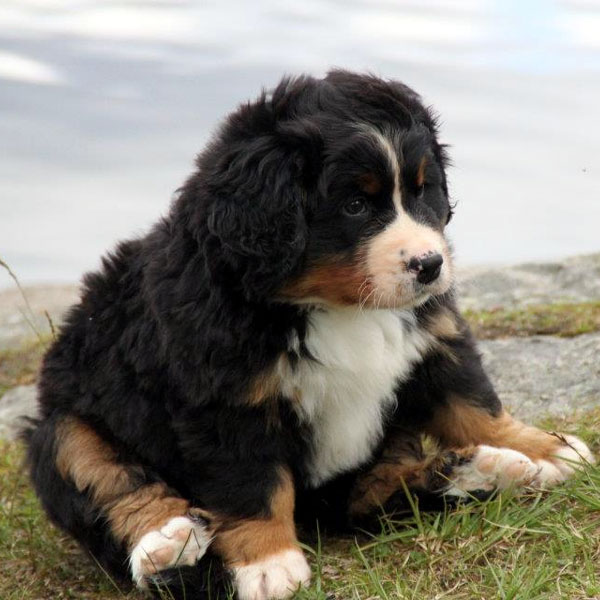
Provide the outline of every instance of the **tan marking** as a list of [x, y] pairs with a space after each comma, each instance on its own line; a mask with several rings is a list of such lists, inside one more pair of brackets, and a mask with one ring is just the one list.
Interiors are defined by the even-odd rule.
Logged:
[[117, 455], [113, 448], [102, 439], [98, 435], [92, 428], [77, 419], [68, 417], [57, 426], [56, 439], [56, 464], [59, 472], [64, 479], [71, 479], [79, 491], [88, 490], [95, 505], [101, 507], [116, 500], [120, 496], [135, 490], [135, 484], [131, 482], [130, 474], [116, 460]]
[[370, 290], [366, 274], [359, 258], [348, 258], [335, 256], [309, 268], [301, 276], [287, 285], [281, 292], [282, 298], [303, 302], [324, 301], [333, 305], [344, 306], [356, 304], [360, 302], [361, 297], [366, 297]]
[[436, 338], [445, 339], [455, 339], [461, 335], [454, 313], [449, 309], [444, 307], [430, 317], [426, 324], [427, 331]]
[[217, 530], [213, 545], [213, 549], [220, 554], [229, 566], [241, 566], [261, 560], [266, 557], [288, 549], [297, 549], [298, 545], [294, 520], [295, 493], [292, 477], [286, 469], [280, 469], [280, 481], [273, 493], [270, 504], [269, 514], [265, 517], [230, 521], [225, 518], [217, 526]]
[[[440, 452], [439, 447], [431, 438], [426, 437], [421, 440], [422, 452], [402, 448], [403, 438], [391, 443], [384, 452], [379, 462], [366, 473], [358, 478], [352, 491], [349, 506], [349, 514], [356, 517], [369, 514], [384, 506], [394, 493], [403, 491], [405, 487], [427, 489], [430, 485], [430, 480], [436, 473], [441, 472], [448, 456]], [[475, 448], [472, 446], [455, 450], [455, 454], [468, 458], [474, 456]]]
[[425, 181], [425, 171], [427, 164], [427, 157], [424, 155], [420, 162], [417, 173], [416, 182], [417, 187], [423, 186]]
[[403, 489], [403, 483], [408, 486], [414, 485], [424, 474], [428, 461], [406, 460], [406, 462], [395, 464], [378, 463], [369, 472], [358, 479], [352, 492], [349, 504], [349, 514], [353, 516], [366, 515], [383, 506], [395, 492]]
[[370, 195], [375, 195], [381, 192], [382, 186], [381, 182], [378, 176], [373, 173], [367, 173], [358, 177], [358, 183], [361, 190]]
[[466, 399], [458, 397], [450, 397], [447, 406], [437, 410], [433, 420], [427, 425], [427, 433], [437, 438], [445, 447], [458, 447], [483, 444], [499, 447], [504, 447], [519, 451], [531, 459], [536, 460], [553, 456], [563, 443], [554, 435], [531, 426], [526, 425], [514, 419], [504, 411], [497, 417], [492, 416], [486, 411], [473, 405]]
[[165, 484], [159, 483], [141, 486], [137, 491], [124, 495], [117, 501], [106, 508], [107, 517], [112, 531], [116, 538], [125, 541], [131, 549], [137, 544], [144, 534], [160, 528], [174, 517], [187, 515], [189, 508], [189, 504], [186, 500], [173, 496]]
[[133, 467], [125, 467], [117, 461], [117, 455], [114, 449], [89, 426], [74, 418], [68, 417], [57, 426], [56, 445], [56, 463], [58, 471], [64, 479], [71, 480], [79, 491], [89, 493], [93, 505], [105, 514], [113, 535], [120, 541], [124, 541], [131, 550], [146, 532], [158, 529], [172, 518], [178, 516], [184, 516], [188, 513], [189, 505], [187, 501], [174, 495], [172, 491], [163, 483], [157, 483], [142, 485], [132, 474]]
[[248, 403], [252, 406], [257, 406], [276, 399], [280, 393], [281, 387], [281, 380], [276, 369], [270, 369], [261, 373], [253, 382], [250, 387], [248, 399]]
[[371, 137], [378, 144], [386, 158], [393, 175], [394, 187], [392, 199], [397, 211], [402, 213], [400, 183], [400, 168], [398, 160], [397, 153], [391, 140], [386, 137], [381, 131], [367, 124], [362, 123], [357, 125], [358, 129], [364, 134]]

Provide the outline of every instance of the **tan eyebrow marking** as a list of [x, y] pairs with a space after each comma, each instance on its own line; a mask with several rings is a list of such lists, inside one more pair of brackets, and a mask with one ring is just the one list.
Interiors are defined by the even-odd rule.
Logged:
[[366, 173], [359, 176], [358, 179], [358, 183], [362, 190], [366, 193], [370, 195], [374, 195], [379, 193], [382, 189], [382, 185], [380, 180], [378, 176], [373, 173]]

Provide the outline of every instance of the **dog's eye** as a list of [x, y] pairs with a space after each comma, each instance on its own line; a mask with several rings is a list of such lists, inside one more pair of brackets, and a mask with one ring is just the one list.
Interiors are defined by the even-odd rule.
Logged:
[[416, 188], [415, 195], [418, 200], [419, 198], [419, 200], [423, 198], [424, 194], [425, 185], [423, 184], [422, 184]]
[[346, 203], [343, 208], [343, 212], [347, 215], [352, 217], [357, 216], [364, 215], [367, 211], [367, 207], [365, 202], [361, 199], [355, 198]]

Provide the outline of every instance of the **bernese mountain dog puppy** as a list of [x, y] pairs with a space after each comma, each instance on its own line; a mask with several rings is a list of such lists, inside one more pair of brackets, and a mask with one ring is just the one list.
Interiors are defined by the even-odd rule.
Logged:
[[369, 523], [372, 516], [404, 505], [407, 490], [425, 503], [450, 501], [509, 487], [548, 487], [566, 479], [593, 456], [578, 438], [544, 432], [516, 421], [504, 411], [482, 366], [473, 339], [454, 302], [452, 253], [443, 232], [452, 215], [445, 172], [448, 156], [437, 138], [436, 120], [414, 91], [401, 83], [336, 69], [322, 79], [305, 76], [285, 79], [271, 92], [241, 106], [229, 116], [208, 145], [166, 216], [144, 237], [122, 243], [103, 262], [102, 269], [85, 277], [80, 302], [70, 310], [59, 336], [45, 357], [39, 384], [40, 417], [26, 432], [31, 479], [51, 520], [71, 535], [112, 575], [131, 577], [140, 588], [168, 584], [170, 597], [219, 598], [231, 584], [240, 600], [283, 599], [309, 583], [311, 571], [297, 540], [297, 522], [335, 527]]

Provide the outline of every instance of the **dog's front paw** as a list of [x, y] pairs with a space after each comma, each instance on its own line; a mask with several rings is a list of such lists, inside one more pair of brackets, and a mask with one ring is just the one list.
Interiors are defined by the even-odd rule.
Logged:
[[311, 573], [310, 568], [302, 552], [294, 549], [278, 553], [270, 556], [264, 560], [233, 568], [233, 573], [238, 600], [276, 600], [290, 598], [302, 586], [309, 584]]
[[159, 530], [150, 531], [143, 536], [131, 552], [129, 561], [133, 580], [139, 588], [147, 588], [147, 578], [151, 577], [160, 571], [176, 566], [193, 565], [204, 555], [211, 541], [211, 536], [204, 523], [196, 521], [184, 516], [180, 516], [171, 519]]
[[483, 445], [479, 445], [470, 457], [454, 468], [449, 478], [449, 484], [443, 495], [455, 497], [468, 497], [471, 493], [481, 491], [488, 492], [498, 489], [505, 489], [511, 487], [521, 487], [532, 483], [539, 471], [539, 467], [525, 455], [515, 450], [507, 448], [499, 448]]
[[594, 458], [589, 448], [583, 441], [576, 437], [571, 435], [567, 435], [555, 434], [559, 444], [556, 451], [546, 458], [537, 460], [538, 472], [532, 483], [534, 487], [548, 488], [563, 482], [569, 478], [578, 470], [587, 464], [594, 464]]

